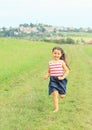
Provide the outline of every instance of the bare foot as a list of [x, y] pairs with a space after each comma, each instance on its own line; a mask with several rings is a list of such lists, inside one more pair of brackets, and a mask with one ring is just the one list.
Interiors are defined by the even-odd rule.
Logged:
[[58, 112], [58, 109], [56, 109], [52, 112]]

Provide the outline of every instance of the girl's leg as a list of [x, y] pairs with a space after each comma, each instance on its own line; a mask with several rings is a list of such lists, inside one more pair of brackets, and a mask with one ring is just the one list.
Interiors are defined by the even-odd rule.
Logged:
[[57, 112], [58, 110], [58, 91], [54, 91], [53, 93], [53, 97], [54, 105], [55, 108], [53, 112]]

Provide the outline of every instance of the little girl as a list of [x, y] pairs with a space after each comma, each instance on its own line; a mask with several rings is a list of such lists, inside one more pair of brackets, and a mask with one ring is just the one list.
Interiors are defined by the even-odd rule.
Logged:
[[54, 107], [54, 111], [52, 112], [57, 112], [59, 110], [58, 103], [58, 93], [62, 99], [63, 97], [64, 99], [66, 92], [66, 88], [67, 80], [66, 78], [69, 72], [69, 67], [66, 61], [66, 57], [64, 52], [62, 48], [60, 47], [54, 47], [52, 50], [52, 52], [53, 60], [50, 61], [48, 67], [48, 72], [45, 74], [44, 79], [47, 79], [50, 75], [49, 88], [49, 95], [52, 94], [53, 94]]

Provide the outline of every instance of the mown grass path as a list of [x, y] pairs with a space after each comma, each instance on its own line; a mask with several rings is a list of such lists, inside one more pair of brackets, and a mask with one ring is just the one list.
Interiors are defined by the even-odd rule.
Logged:
[[91, 130], [92, 128], [92, 71], [92, 46], [66, 45], [60, 45], [66, 52], [68, 56], [69, 61], [71, 70], [69, 76], [68, 75], [67, 95], [64, 100], [59, 99], [59, 106], [60, 110], [56, 113], [53, 113], [53, 107], [52, 96], [48, 96], [48, 83], [49, 79], [47, 80], [43, 80], [43, 76], [46, 71], [48, 62], [51, 58], [51, 50], [56, 44], [30, 42], [30, 41], [23, 40], [7, 39], [2, 39], [0, 45], [0, 60], [2, 61], [0, 65], [1, 74], [0, 75], [0, 130]]

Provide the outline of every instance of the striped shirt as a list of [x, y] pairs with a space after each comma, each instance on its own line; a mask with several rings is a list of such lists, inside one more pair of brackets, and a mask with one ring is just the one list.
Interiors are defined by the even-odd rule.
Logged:
[[53, 63], [53, 61], [50, 61], [49, 64], [50, 76], [62, 76], [64, 74], [64, 70], [62, 66], [62, 60], [57, 61], [59, 62]]

